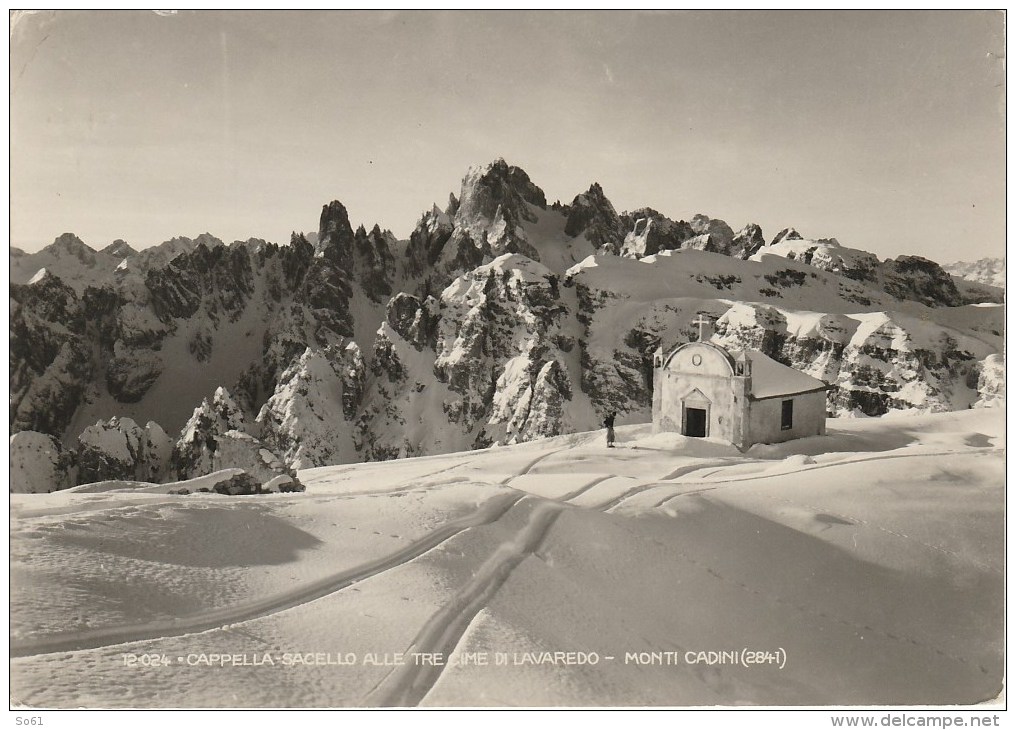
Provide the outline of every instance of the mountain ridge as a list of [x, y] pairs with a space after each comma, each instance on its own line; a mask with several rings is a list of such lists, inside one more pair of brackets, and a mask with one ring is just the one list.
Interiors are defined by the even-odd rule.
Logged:
[[[377, 226], [353, 228], [339, 200], [323, 206], [317, 234], [294, 233], [286, 246], [255, 239], [227, 244], [210, 235], [178, 239], [132, 254], [117, 243], [98, 253], [68, 233], [60, 241], [89, 276], [50, 269], [34, 284], [12, 282], [11, 432], [35, 431], [55, 437], [69, 453], [80, 453], [77, 436], [95, 424], [126, 418], [176, 432], [221, 388], [245, 412], [244, 431], [293, 467], [453, 451], [595, 428], [608, 409], [629, 420], [646, 419], [651, 398], [647, 351], [691, 338], [691, 320], [703, 312], [716, 319], [718, 342], [759, 348], [782, 363], [827, 376], [835, 386], [828, 405], [838, 415], [908, 409], [948, 410], [977, 404], [981, 372], [1001, 348], [1000, 310], [969, 305], [996, 296], [989, 290], [960, 290], [938, 264], [915, 256], [887, 259], [785, 229], [769, 245], [755, 223], [735, 232], [724, 221], [700, 214], [677, 222], [649, 208], [618, 214], [597, 182], [567, 205], [551, 204], [524, 171], [501, 160], [469, 170], [444, 211], [432, 206], [406, 241]], [[114, 252], [127, 253], [106, 278], [96, 278], [91, 260], [112, 262]], [[876, 327], [865, 326], [874, 312], [885, 316]]]

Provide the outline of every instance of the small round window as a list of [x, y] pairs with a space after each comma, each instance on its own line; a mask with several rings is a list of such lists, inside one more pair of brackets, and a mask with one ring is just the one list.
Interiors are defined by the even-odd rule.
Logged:
[[699, 366], [702, 362], [702, 358], [700, 354], [694, 354], [692, 357], [692, 364], [695, 366]]

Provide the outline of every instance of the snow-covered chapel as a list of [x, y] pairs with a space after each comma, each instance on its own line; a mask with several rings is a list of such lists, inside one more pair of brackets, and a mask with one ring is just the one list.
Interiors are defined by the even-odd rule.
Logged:
[[825, 433], [827, 383], [778, 362], [760, 352], [751, 350], [731, 351], [703, 339], [702, 327], [709, 323], [701, 317], [694, 323], [699, 325], [699, 341], [680, 344], [666, 354], [659, 348], [654, 357], [653, 433], [669, 431], [692, 437], [710, 437], [721, 438], [744, 450], [757, 443], [775, 443]]

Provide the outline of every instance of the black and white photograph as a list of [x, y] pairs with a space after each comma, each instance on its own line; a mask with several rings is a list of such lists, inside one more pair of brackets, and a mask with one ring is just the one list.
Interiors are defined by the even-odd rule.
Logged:
[[938, 11], [16, 10], [9, 13], [10, 706], [20, 725], [65, 727], [42, 714], [52, 710], [527, 708], [827, 709], [845, 727], [853, 708], [966, 712], [988, 719], [1005, 709], [1006, 563], [1005, 435], [1006, 11]]

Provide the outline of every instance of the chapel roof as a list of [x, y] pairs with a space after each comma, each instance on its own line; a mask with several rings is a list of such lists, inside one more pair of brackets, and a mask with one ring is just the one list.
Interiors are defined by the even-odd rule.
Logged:
[[757, 400], [785, 396], [826, 389], [830, 387], [827, 383], [781, 363], [756, 350], [729, 350], [713, 342], [698, 342], [684, 343], [674, 348], [666, 359], [667, 364], [679, 350], [689, 346], [702, 345], [718, 350], [726, 356], [732, 367], [735, 360], [748, 359], [751, 363], [751, 397]]
[[[757, 399], [763, 399], [784, 396], [825, 389], [829, 387], [827, 383], [781, 363], [758, 351], [747, 350], [743, 352], [751, 360], [751, 396]], [[735, 357], [740, 353], [732, 353]]]

